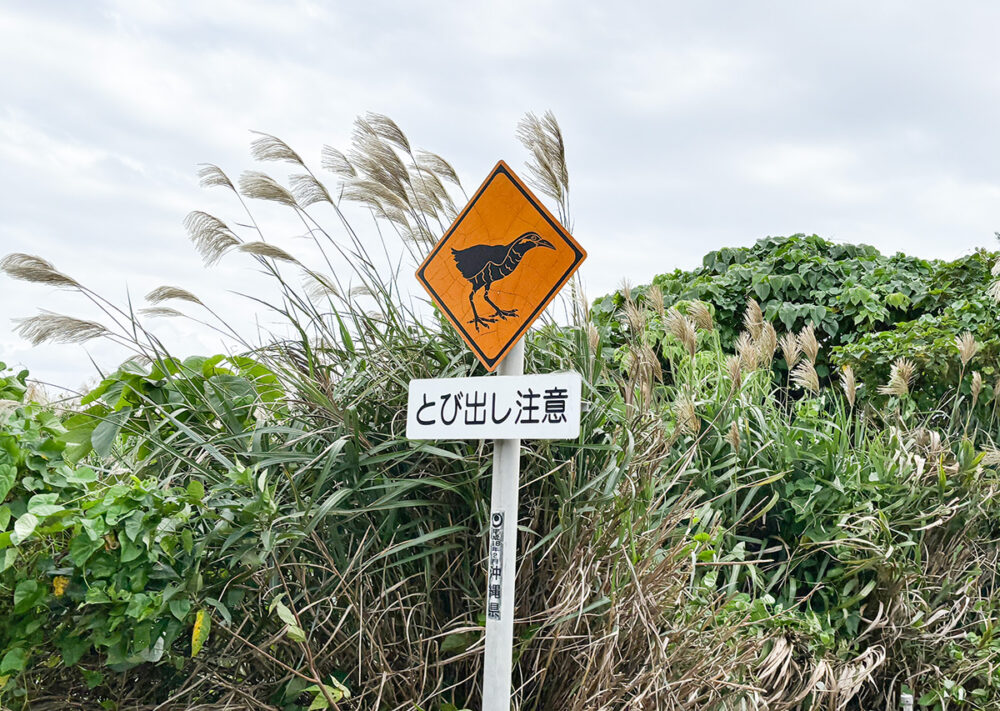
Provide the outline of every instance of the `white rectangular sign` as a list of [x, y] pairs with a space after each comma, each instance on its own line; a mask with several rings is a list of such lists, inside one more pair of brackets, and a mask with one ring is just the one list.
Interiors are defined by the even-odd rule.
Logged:
[[571, 439], [579, 437], [581, 404], [581, 376], [573, 371], [553, 374], [411, 380], [409, 386], [406, 436], [411, 439]]

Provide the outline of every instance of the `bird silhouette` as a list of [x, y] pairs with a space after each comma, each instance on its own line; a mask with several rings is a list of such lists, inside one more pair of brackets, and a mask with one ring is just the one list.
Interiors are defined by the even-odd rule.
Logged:
[[[515, 271], [527, 252], [536, 247], [555, 249], [553, 244], [536, 233], [528, 231], [507, 244], [495, 245], [476, 245], [463, 249], [452, 249], [454, 260], [460, 272], [470, 283], [472, 287], [469, 297], [474, 317], [468, 322], [474, 324], [478, 332], [481, 325], [486, 326], [502, 319], [517, 317], [517, 309], [502, 310], [489, 297], [489, 291], [493, 283], [507, 277]], [[484, 289], [484, 300], [495, 309], [494, 313], [486, 317], [479, 316], [474, 301], [474, 296], [479, 289]]]

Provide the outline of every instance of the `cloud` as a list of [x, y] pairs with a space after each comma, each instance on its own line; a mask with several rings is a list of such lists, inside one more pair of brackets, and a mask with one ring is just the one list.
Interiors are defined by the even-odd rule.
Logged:
[[[188, 210], [204, 209], [232, 222], [248, 221], [238, 202], [224, 192], [199, 190], [194, 172], [198, 162], [216, 162], [235, 177], [248, 167], [249, 128], [282, 136], [315, 166], [323, 143], [346, 146], [354, 116], [372, 109], [392, 115], [416, 144], [447, 156], [471, 191], [499, 157], [519, 167], [525, 158], [513, 134], [524, 111], [555, 110], [567, 138], [576, 234], [591, 256], [581, 271], [591, 297], [678, 266], [693, 267], [708, 250], [799, 230], [930, 256], [953, 257], [991, 242], [998, 223], [1000, 181], [988, 157], [1000, 153], [1000, 81], [995, 73], [1000, 47], [992, 38], [1000, 8], [984, 3], [715, 4], [670, 2], [617, 4], [541, 0], [504, 3], [325, 3], [315, 2], [106, 0], [94, 3], [45, 2], [0, 7], [0, 250], [39, 253], [120, 303], [167, 282], [192, 289], [251, 334], [257, 327], [253, 312], [235, 292], [269, 295], [267, 282], [235, 259], [205, 271], [180, 226]], [[9, 319], [42, 308], [89, 315], [79, 298], [0, 279], [0, 359], [27, 363], [44, 379], [79, 384], [92, 372], [77, 346], [26, 347], [9, 331]], [[316, 257], [295, 218], [271, 205], [253, 205], [269, 238], [307, 259]], [[219, 335], [188, 322], [164, 321], [157, 326], [181, 350], [209, 352], [223, 347]], [[105, 367], [124, 354], [97, 343], [89, 351]], [[316, 216], [337, 235], [336, 217], [319, 211]]]
[[821, 201], [834, 205], [867, 202], [879, 199], [879, 187], [868, 184], [863, 179], [865, 166], [862, 158], [851, 146], [806, 144], [780, 142], [749, 150], [741, 160], [747, 178], [750, 182], [772, 189], [780, 189], [796, 199], [806, 198], [812, 201]]
[[660, 116], [688, 112], [695, 108], [717, 102], [720, 97], [742, 84], [750, 83], [757, 57], [751, 54], [711, 46], [667, 47], [645, 44], [626, 51], [612, 62], [604, 77], [605, 84], [614, 101], [625, 110]]

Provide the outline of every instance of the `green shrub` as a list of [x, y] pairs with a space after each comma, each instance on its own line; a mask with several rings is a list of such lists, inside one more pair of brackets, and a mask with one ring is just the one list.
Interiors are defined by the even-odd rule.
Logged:
[[[811, 323], [825, 348], [816, 366], [820, 377], [828, 377], [833, 367], [851, 363], [871, 394], [887, 381], [891, 364], [901, 356], [916, 360], [927, 388], [921, 391], [917, 404], [925, 410], [936, 407], [945, 390], [956, 387], [954, 338], [972, 330], [988, 358], [1000, 352], [1000, 340], [996, 326], [1000, 311], [987, 294], [997, 253], [980, 251], [952, 262], [921, 259], [900, 254], [886, 257], [870, 246], [831, 243], [818, 237], [801, 235], [762, 239], [751, 247], [721, 249], [706, 255], [701, 268], [656, 276], [650, 286], [641, 286], [602, 297], [593, 306], [594, 316], [611, 346], [620, 346], [625, 339], [627, 302], [649, 305], [651, 287], [660, 293], [665, 308], [695, 300], [711, 305], [722, 346], [732, 349], [742, 329], [748, 298], [758, 300], [764, 315], [781, 332], [797, 333]], [[779, 360], [778, 366], [787, 371], [786, 363]]]
[[[257, 489], [243, 468], [220, 465], [222, 442], [207, 465], [171, 455], [180, 452], [153, 448], [148, 443], [191, 435], [199, 428], [245, 427], [253, 420], [252, 407], [262, 402], [260, 391], [274, 399], [273, 375], [260, 387], [262, 368], [248, 359], [232, 359], [243, 372], [257, 373], [257, 382], [230, 373], [219, 358], [160, 363], [144, 372], [132, 364], [106, 380], [86, 398], [87, 409], [64, 420], [48, 406], [23, 401], [25, 373], [0, 378], [0, 394], [8, 396], [7, 411], [0, 419], [0, 589], [7, 593], [0, 598], [0, 675], [9, 693], [24, 694], [34, 685], [34, 670], [56, 665], [78, 674], [89, 688], [101, 685], [105, 670], [122, 671], [143, 663], [165, 662], [180, 670], [207, 637], [205, 607], [228, 621], [244, 597], [242, 586], [232, 584], [236, 574], [258, 567], [266, 555], [235, 546], [243, 555], [223, 567], [219, 565], [234, 530], [263, 530], [278, 513], [266, 490]], [[132, 467], [121, 470], [108, 456], [112, 449], [130, 448]], [[92, 448], [105, 456], [80, 463], [81, 452]], [[163, 440], [152, 438], [147, 428], [157, 429]], [[191, 634], [199, 618], [199, 634]]]
[[[835, 348], [832, 357], [837, 364], [850, 364], [873, 393], [877, 385], [888, 381], [892, 365], [901, 358], [909, 359], [917, 366], [917, 375], [913, 387], [919, 409], [930, 411], [940, 409], [950, 414], [953, 403], [945, 401], [948, 394], [960, 396], [967, 405], [971, 405], [974, 372], [983, 378], [981, 391], [977, 398], [976, 416], [988, 432], [995, 408], [992, 403], [997, 384], [997, 364], [1000, 360], [1000, 330], [996, 303], [986, 293], [973, 296], [956, 298], [937, 312], [924, 314], [915, 319], [900, 323], [890, 330], [859, 334], [853, 342]], [[956, 340], [966, 333], [973, 335], [979, 350], [966, 366], [961, 361]]]

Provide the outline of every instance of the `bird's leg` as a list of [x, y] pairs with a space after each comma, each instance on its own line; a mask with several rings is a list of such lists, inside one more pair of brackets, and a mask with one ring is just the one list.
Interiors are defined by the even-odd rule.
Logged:
[[509, 317], [517, 317], [518, 313], [517, 309], [507, 310], [502, 309], [495, 304], [489, 297], [489, 287], [486, 287], [484, 294], [484, 298], [487, 303], [495, 309], [494, 317], [498, 317], [504, 320]]
[[479, 316], [475, 306], [474, 300], [475, 288], [469, 295], [469, 300], [473, 311], [474, 317], [469, 323], [473, 323], [478, 333], [480, 324], [486, 325], [494, 323], [497, 319], [493, 318], [484, 318]]

